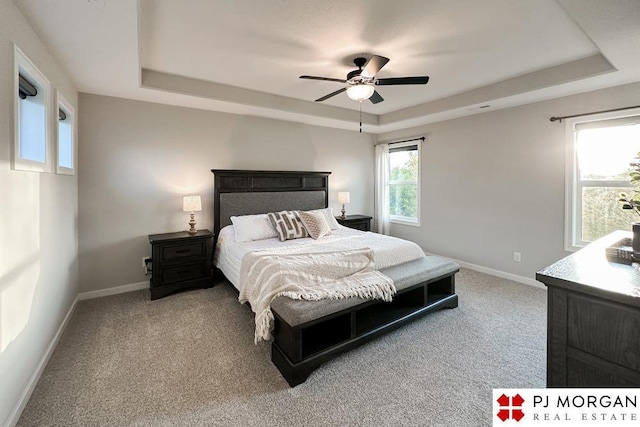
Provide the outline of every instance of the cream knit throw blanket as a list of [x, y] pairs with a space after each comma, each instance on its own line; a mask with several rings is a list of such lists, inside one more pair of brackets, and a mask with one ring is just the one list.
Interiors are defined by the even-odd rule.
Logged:
[[286, 296], [293, 299], [303, 300], [340, 299], [354, 297], [390, 301], [396, 291], [393, 280], [374, 269], [374, 252], [368, 248], [352, 250], [320, 253], [290, 254], [261, 251], [251, 252], [243, 257], [240, 276], [241, 288], [239, 299], [240, 303], [249, 302], [255, 314], [255, 343], [270, 339], [273, 319], [273, 314], [270, 307], [271, 302], [278, 296]]

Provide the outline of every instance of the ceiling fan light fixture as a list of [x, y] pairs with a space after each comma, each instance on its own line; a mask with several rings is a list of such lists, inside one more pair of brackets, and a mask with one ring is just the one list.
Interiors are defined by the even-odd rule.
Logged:
[[361, 102], [362, 101], [370, 98], [373, 94], [375, 90], [373, 86], [366, 84], [357, 84], [349, 87], [346, 92], [349, 98], [353, 100]]

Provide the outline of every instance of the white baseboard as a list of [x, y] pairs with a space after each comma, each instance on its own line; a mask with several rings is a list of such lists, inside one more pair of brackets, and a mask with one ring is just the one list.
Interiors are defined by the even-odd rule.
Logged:
[[134, 291], [149, 288], [149, 281], [140, 282], [104, 289], [93, 291], [83, 292], [78, 294], [78, 300], [84, 300], [107, 296], [112, 295]]
[[479, 272], [490, 275], [525, 284], [531, 286], [546, 290], [546, 286], [537, 280], [489, 268], [470, 263], [452, 258], [446, 257], [457, 263], [462, 267]]
[[31, 396], [36, 386], [64, 331], [69, 321], [70, 320], [79, 300], [77, 295], [72, 304], [65, 317], [61, 323], [55, 335], [41, 359], [36, 369], [31, 377], [16, 406], [10, 415], [6, 426], [14, 426], [18, 423], [19, 419]]
[[33, 392], [44, 370], [56, 347], [58, 342], [68, 323], [79, 301], [138, 290], [149, 288], [149, 282], [145, 281], [106, 289], [79, 293], [74, 300], [64, 319], [60, 325], [54, 337], [40, 361], [35, 371], [31, 377], [16, 406], [10, 415], [6, 426], [15, 426], [19, 419]]

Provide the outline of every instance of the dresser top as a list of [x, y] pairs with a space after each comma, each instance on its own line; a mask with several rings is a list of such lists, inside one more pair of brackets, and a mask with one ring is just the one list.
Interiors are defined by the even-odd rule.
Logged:
[[625, 238], [630, 238], [633, 233], [624, 231], [616, 231], [590, 244], [586, 247], [574, 253], [539, 271], [536, 275], [537, 280], [549, 285], [606, 298], [633, 305], [640, 306], [640, 273], [638, 264], [631, 265], [607, 261], [606, 248]]

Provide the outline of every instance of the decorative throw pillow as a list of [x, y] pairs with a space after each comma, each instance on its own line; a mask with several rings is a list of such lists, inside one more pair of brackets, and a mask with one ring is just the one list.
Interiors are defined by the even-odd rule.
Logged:
[[277, 231], [280, 241], [282, 241], [300, 238], [308, 237], [308, 234], [300, 219], [299, 214], [295, 211], [280, 211], [282, 212], [269, 213], [268, 216]]
[[333, 210], [332, 208], [328, 207], [328, 208], [312, 210], [308, 211], [307, 212], [319, 214], [322, 214], [324, 217], [331, 230], [335, 230], [339, 228], [340, 227], [334, 215]]
[[319, 213], [315, 213], [300, 211], [297, 212], [306, 230], [311, 238], [316, 239], [331, 234], [331, 229], [328, 224], [323, 214]]
[[278, 233], [266, 213], [257, 215], [231, 216], [231, 220], [234, 226], [235, 238], [236, 242], [245, 242], [265, 239], [270, 238], [278, 237]]

